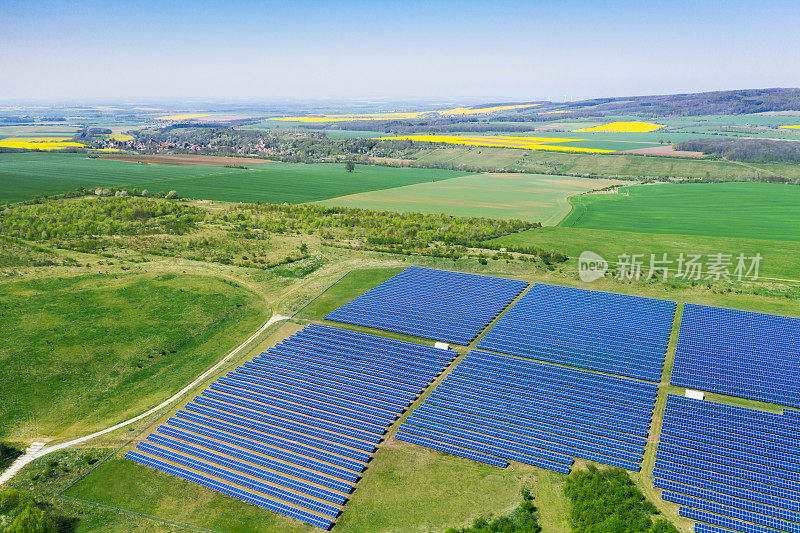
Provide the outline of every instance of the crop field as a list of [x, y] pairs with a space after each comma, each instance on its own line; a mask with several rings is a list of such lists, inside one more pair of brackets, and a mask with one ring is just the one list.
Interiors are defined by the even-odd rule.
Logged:
[[22, 439], [84, 435], [139, 413], [167, 398], [213, 363], [221, 351], [232, 349], [263, 321], [263, 303], [245, 288], [226, 283], [219, 277], [190, 275], [116, 275], [95, 274], [0, 283], [0, 306], [3, 310], [0, 320], [4, 334], [0, 339], [0, 363], [6, 377], [0, 384], [0, 438]]
[[404, 168], [358, 165], [353, 173], [346, 172], [343, 164], [315, 164], [269, 163], [253, 165], [253, 169], [226, 168], [219, 166], [159, 166], [99, 159], [91, 159], [79, 154], [8, 153], [0, 155], [0, 203], [20, 201], [43, 195], [62, 193], [81, 187], [133, 187], [153, 192], [175, 190], [180, 196], [222, 201], [243, 202], [302, 203], [366, 191], [434, 181], [461, 176], [469, 173], [448, 170]]
[[440, 213], [458, 216], [483, 216], [493, 218], [517, 218], [555, 226], [572, 209], [567, 200], [568, 196], [623, 183], [615, 180], [571, 178], [566, 177], [509, 173], [505, 174], [482, 174], [429, 183], [422, 183], [381, 191], [371, 191], [317, 202], [323, 205], [352, 207], [407, 212]]
[[617, 195], [584, 195], [571, 198], [575, 210], [561, 224], [566, 227], [572, 227], [680, 235], [698, 235], [784, 241], [800, 241], [800, 187], [781, 184], [732, 182], [725, 183], [658, 184], [624, 187]]
[[66, 148], [76, 148], [83, 147], [83, 144], [72, 141], [70, 137], [49, 137], [42, 136], [38, 137], [9, 137], [0, 139], [0, 148], [26, 149], [31, 150], [58, 150]]
[[735, 162], [692, 158], [664, 157], [627, 154], [576, 154], [487, 147], [453, 147], [449, 148], [423, 149], [407, 156], [422, 162], [465, 164], [482, 168], [499, 168], [531, 173], [584, 174], [614, 178], [671, 177], [733, 179], [755, 179], [760, 176], [771, 175], [800, 180], [800, 166], [785, 164], [743, 164]]
[[520, 104], [518, 105], [507, 105], [483, 107], [460, 107], [443, 110], [433, 110], [410, 112], [394, 112], [380, 113], [316, 115], [280, 117], [268, 119], [274, 121], [309, 123], [320, 123], [339, 122], [392, 120], [413, 119], [423, 117], [446, 116], [467, 116], [482, 115], [505, 111], [523, 109], [533, 107], [540, 104]]
[[[497, 147], [514, 148], [528, 150], [537, 150], [579, 153], [612, 153], [614, 149], [605, 149], [577, 146], [568, 139], [552, 137], [514, 136], [497, 137], [483, 136], [430, 135], [410, 135], [406, 136], [386, 137], [378, 138], [382, 140], [408, 140], [420, 142], [487, 147]], [[586, 139], [576, 139], [573, 141], [586, 141]]]
[[618, 121], [605, 124], [598, 126], [574, 130], [577, 132], [599, 132], [628, 133], [637, 133], [654, 131], [664, 127], [663, 125], [644, 122], [624, 121]]
[[0, 125], [0, 139], [11, 137], [70, 137], [76, 133], [77, 127], [48, 123], [46, 124], [22, 125]]

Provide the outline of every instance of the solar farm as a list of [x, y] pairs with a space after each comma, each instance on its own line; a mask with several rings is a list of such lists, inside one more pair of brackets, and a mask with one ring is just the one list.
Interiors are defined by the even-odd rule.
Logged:
[[[404, 446], [417, 446], [502, 469], [516, 462], [564, 475], [585, 461], [646, 473], [664, 501], [677, 506], [680, 515], [696, 522], [696, 533], [800, 531], [800, 424], [797, 343], [800, 320], [685, 303], [683, 307], [670, 390], [662, 378], [677, 305], [671, 301], [417, 267], [411, 267], [326, 314], [324, 323], [311, 323], [217, 379], [125, 454], [128, 459], [323, 529], [334, 528], [378, 450], [390, 440]], [[686, 397], [680, 387], [783, 406], [782, 413]], [[654, 468], [643, 462], [649, 445], [656, 447]], [[418, 338], [416, 343], [389, 337], [382, 331]], [[368, 333], [347, 327], [370, 328]]]

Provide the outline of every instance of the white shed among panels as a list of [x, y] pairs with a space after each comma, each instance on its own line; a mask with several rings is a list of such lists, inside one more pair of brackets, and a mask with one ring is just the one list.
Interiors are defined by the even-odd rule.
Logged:
[[687, 389], [686, 389], [685, 393], [685, 397], [700, 400], [704, 400], [704, 392], [695, 390]]

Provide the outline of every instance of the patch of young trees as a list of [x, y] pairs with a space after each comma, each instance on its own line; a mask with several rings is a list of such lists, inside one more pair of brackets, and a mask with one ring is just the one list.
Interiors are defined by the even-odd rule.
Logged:
[[60, 529], [58, 521], [52, 517], [43, 509], [37, 503], [29, 494], [16, 490], [0, 491], [0, 533], [57, 533]]
[[652, 515], [659, 515], [659, 510], [647, 499], [631, 480], [627, 473], [621, 468], [600, 469], [590, 464], [586, 470], [574, 470], [567, 479], [564, 490], [571, 503], [571, 507], [569, 520], [573, 533], [615, 532], [638, 533], [678, 533], [678, 529], [664, 518], [653, 519]]
[[96, 235], [182, 234], [194, 228], [198, 222], [205, 218], [205, 213], [198, 208], [164, 200], [137, 197], [109, 196], [92, 199], [81, 199], [70, 201], [53, 200], [35, 204], [13, 206], [0, 211], [0, 233], [29, 240], [70, 239]]

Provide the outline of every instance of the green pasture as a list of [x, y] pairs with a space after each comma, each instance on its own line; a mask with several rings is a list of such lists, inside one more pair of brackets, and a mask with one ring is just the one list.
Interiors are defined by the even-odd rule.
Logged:
[[134, 274], [126, 275], [93, 274], [68, 277], [53, 277], [0, 283], [0, 363], [5, 375], [0, 386], [0, 438], [14, 440], [49, 437], [62, 438], [87, 434], [140, 413], [169, 397], [254, 331], [269, 316], [262, 300], [246, 289], [215, 276]]
[[621, 189], [619, 194], [574, 196], [570, 200], [575, 208], [561, 225], [565, 227], [573, 227], [666, 234], [715, 236], [784, 241], [800, 241], [800, 187], [794, 185], [763, 183], [729, 182], [725, 183], [652, 184], [632, 186]]
[[647, 262], [654, 253], [659, 259], [666, 252], [669, 259], [676, 260], [679, 254], [700, 254], [705, 257], [711, 254], [723, 253], [737, 256], [742, 252], [747, 258], [761, 253], [760, 275], [766, 277], [800, 280], [800, 267], [797, 260], [800, 255], [800, 242], [697, 236], [675, 235], [577, 228], [557, 226], [534, 229], [498, 238], [490, 242], [503, 245], [532, 246], [558, 250], [570, 256], [569, 265], [577, 268], [576, 258], [585, 250], [595, 251], [611, 263], [623, 254], [642, 254]]
[[405, 212], [442, 213], [457, 216], [482, 216], [492, 218], [515, 218], [552, 225], [557, 224], [572, 209], [566, 198], [572, 195], [602, 188], [623, 182], [613, 180], [574, 178], [559, 176], [503, 173], [474, 175], [429, 183], [422, 183], [387, 190], [367, 192], [325, 200], [317, 203], [330, 206], [342, 206]]
[[301, 203], [367, 191], [464, 176], [465, 172], [434, 169], [398, 168], [381, 166], [357, 165], [355, 172], [347, 173], [344, 164], [305, 164], [254, 162], [249, 169], [226, 168], [222, 166], [155, 165], [88, 158], [83, 154], [1, 153], [0, 158], [0, 203], [20, 201], [39, 196], [66, 192], [81, 187], [124, 187], [146, 189], [152, 192], [175, 190], [181, 197], [237, 202]]

